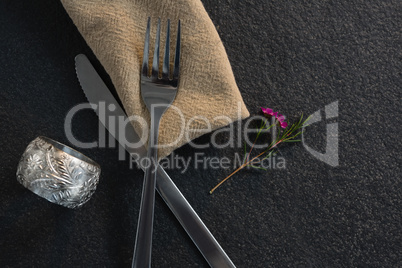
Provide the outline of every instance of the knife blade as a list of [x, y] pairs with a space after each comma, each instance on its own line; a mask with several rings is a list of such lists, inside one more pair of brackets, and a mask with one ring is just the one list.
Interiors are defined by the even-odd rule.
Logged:
[[[211, 267], [236, 267], [209, 230], [162, 167], [158, 166], [156, 185], [156, 189], [201, 253]], [[109, 117], [122, 118], [127, 121], [127, 116], [96, 71], [86, 56], [82, 54], [78, 54], [75, 59], [76, 71], [78, 79], [85, 94], [89, 102], [93, 104], [103, 103], [105, 106], [114, 105], [114, 109], [104, 109], [102, 115], [99, 114], [99, 109], [94, 109], [98, 116], [100, 122], [109, 132], [129, 153], [138, 155], [137, 162], [139, 164], [142, 158], [146, 157], [146, 148], [142, 145], [136, 148], [127, 145], [127, 140], [136, 143], [140, 142], [140, 138], [132, 126], [126, 127], [124, 135], [116, 135], [116, 125], [111, 125], [110, 122], [106, 122]], [[92, 107], [97, 107], [97, 105], [93, 105]]]

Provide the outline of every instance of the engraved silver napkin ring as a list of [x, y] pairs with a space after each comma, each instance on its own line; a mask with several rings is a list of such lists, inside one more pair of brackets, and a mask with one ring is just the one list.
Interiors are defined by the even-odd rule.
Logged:
[[75, 150], [67, 146], [46, 137], [40, 136], [31, 142], [27, 147], [19, 163], [17, 171], [17, 179], [22, 185], [36, 194], [54, 203], [70, 208], [77, 208], [81, 206], [89, 200], [96, 189], [98, 183], [101, 170], [99, 165], [94, 161]]

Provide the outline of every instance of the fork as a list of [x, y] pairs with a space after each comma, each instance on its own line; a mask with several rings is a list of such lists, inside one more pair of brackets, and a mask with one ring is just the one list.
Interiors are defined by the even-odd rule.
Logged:
[[160, 120], [162, 116], [176, 97], [179, 74], [180, 48], [180, 35], [181, 30], [180, 21], [178, 22], [177, 37], [173, 73], [170, 79], [169, 60], [170, 56], [169, 52], [170, 36], [170, 20], [167, 21], [167, 26], [165, 50], [161, 78], [159, 75], [159, 54], [160, 32], [160, 18], [158, 21], [151, 75], [149, 77], [149, 66], [148, 68], [149, 52], [150, 18], [148, 18], [144, 49], [143, 60], [141, 75], [141, 92], [142, 98], [151, 116], [151, 122], [147, 156], [149, 163], [145, 170], [141, 202], [135, 244], [132, 267], [141, 268], [151, 266], [152, 238], [154, 210], [156, 174], [158, 164], [157, 153], [158, 136]]

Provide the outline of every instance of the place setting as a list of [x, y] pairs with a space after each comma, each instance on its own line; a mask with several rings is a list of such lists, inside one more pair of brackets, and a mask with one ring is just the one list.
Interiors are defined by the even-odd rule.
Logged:
[[[75, 68], [79, 82], [91, 106], [99, 117], [100, 122], [130, 155], [137, 155], [136, 163], [145, 171], [135, 242], [132, 267], [151, 267], [155, 194], [159, 193], [211, 267], [236, 267], [231, 260], [166, 172], [158, 163], [160, 159], [200, 135], [208, 123], [209, 131], [221, 128], [230, 123], [247, 118], [249, 114], [238, 90], [222, 43], [200, 2], [196, 1], [170, 5], [170, 10], [152, 10], [153, 17], [143, 18], [148, 13], [128, 14], [122, 2], [111, 5], [113, 20], [104, 13], [102, 4], [68, 1], [62, 3], [86, 40], [109, 73], [124, 106], [120, 106], [89, 60], [83, 53], [75, 56]], [[100, 165], [72, 148], [45, 137], [39, 137], [28, 145], [18, 167], [17, 180], [28, 189], [51, 202], [70, 208], [79, 208], [88, 201], [96, 189], [101, 171]], [[260, 131], [268, 131], [277, 124], [286, 129], [285, 117], [264, 107], [265, 122]], [[299, 122], [295, 129], [287, 132], [270, 145], [259, 157], [265, 153], [269, 157], [279, 143], [294, 140], [298, 133], [292, 133], [302, 127], [304, 122]], [[149, 121], [145, 128], [138, 125], [141, 121], [136, 118], [130, 122], [132, 126], [123, 126], [118, 122], [127, 122], [133, 115]], [[199, 19], [195, 21], [185, 12], [192, 7], [200, 10]], [[254, 164], [256, 158], [244, 160], [239, 169]], [[178, 123], [195, 122], [196, 128], [189, 130]], [[231, 110], [222, 111], [216, 108], [236, 103]], [[138, 55], [137, 46], [142, 46], [143, 53]], [[134, 40], [140, 32], [145, 37]], [[159, 148], [158, 139], [166, 145]], [[214, 80], [208, 81], [211, 74], [215, 76]], [[167, 19], [161, 18], [160, 14], [166, 14]], [[97, 35], [99, 31], [106, 32], [101, 36]], [[144, 141], [144, 133], [150, 134]], [[219, 187], [223, 181], [209, 192]], [[94, 17], [105, 22], [100, 23]], [[138, 7], [133, 2], [131, 7]], [[95, 29], [102, 24], [102, 29]], [[142, 58], [142, 66], [138, 62]]]
[[[51, 4], [46, 0], [37, 8], [8, 2], [1, 5], [10, 22], [28, 12], [27, 22], [11, 24], [1, 57], [4, 76], [0, 85], [9, 85], [10, 89], [0, 94], [0, 115], [3, 117], [4, 185], [1, 198], [0, 245], [8, 253], [0, 258], [1, 267], [61, 267], [102, 266], [103, 267], [253, 267], [308, 266], [351, 266], [376, 263], [375, 256], [363, 251], [366, 260], [356, 260], [356, 252], [349, 257], [334, 256], [330, 249], [339, 250], [339, 254], [350, 248], [352, 239], [356, 245], [369, 244], [366, 234], [377, 234], [373, 229], [364, 227], [351, 211], [368, 222], [395, 226], [395, 205], [387, 218], [379, 212], [378, 214], [366, 209], [384, 205], [370, 199], [382, 195], [391, 200], [396, 188], [387, 188], [388, 180], [382, 186], [371, 187], [373, 182], [351, 181], [343, 154], [354, 167], [366, 168], [364, 172], [373, 174], [380, 171], [368, 168], [369, 161], [360, 153], [365, 165], [357, 165], [353, 135], [346, 136], [345, 123], [350, 117], [344, 112], [353, 99], [364, 102], [372, 99], [360, 97], [345, 85], [354, 81], [346, 74], [353, 73], [351, 65], [341, 68], [342, 53], [331, 64], [312, 55], [333, 56], [326, 48], [356, 55], [346, 47], [297, 28], [300, 17], [290, 16], [286, 20], [274, 12], [284, 11], [286, 4], [265, 3], [260, 5], [277, 19], [271, 19], [250, 2], [219, 1], [215, 3], [199, 0], [159, 1], [116, 0], [117, 1], [63, 0]], [[9, 44], [14, 31], [34, 40], [19, 53]], [[47, 7], [57, 13], [38, 21], [42, 14], [49, 14]], [[380, 244], [389, 241], [389, 235], [376, 238]], [[384, 220], [375, 222], [374, 218], [381, 214]], [[290, 14], [305, 14], [289, 8]], [[19, 67], [17, 65], [24, 57], [28, 61]], [[388, 189], [388, 196], [381, 192], [381, 187]], [[335, 83], [344, 83], [336, 91]], [[345, 146], [345, 136], [352, 146]], [[306, 9], [318, 8], [319, 5], [305, 7]]]
[[[86, 56], [82, 53], [76, 56], [75, 61], [77, 76], [81, 86], [91, 106], [98, 115], [101, 123], [121, 145], [132, 155], [139, 155], [138, 164], [145, 172], [132, 264], [132, 267], [151, 267], [152, 238], [155, 192], [159, 193], [211, 267], [236, 267], [231, 260], [165, 171], [157, 162], [175, 149], [198, 136], [203, 132], [189, 131], [183, 136], [178, 116], [185, 117], [184, 121], [189, 121], [190, 116], [203, 117], [204, 122], [197, 121], [197, 127], [202, 130], [209, 119], [213, 125], [211, 131], [224, 126], [228, 123], [212, 119], [218, 116], [225, 116], [230, 120], [240, 120], [249, 116], [235, 83], [227, 57], [218, 36], [201, 3], [197, 1], [172, 4], [168, 10], [153, 10], [148, 8], [150, 12], [127, 14], [123, 2], [111, 4], [113, 21], [104, 12], [105, 6], [89, 2], [62, 2], [88, 44], [92, 48], [105, 69], [114, 68], [109, 74], [121, 98], [124, 108], [121, 107]], [[46, 137], [41, 136], [32, 141], [25, 150], [18, 167], [17, 180], [26, 188], [51, 202], [68, 208], [77, 209], [87, 203], [98, 186], [101, 168], [96, 162], [72, 148]], [[133, 126], [122, 128], [120, 124], [110, 125], [111, 118], [123, 118], [124, 123], [134, 114], [150, 121], [150, 129], [139, 130], [134, 121]], [[224, 113], [211, 107], [218, 107], [229, 102], [236, 103], [240, 111], [231, 110]], [[201, 13], [194, 12], [199, 18], [195, 21], [185, 12], [191, 8], [198, 9]], [[141, 31], [142, 37], [129, 43], [121, 39], [116, 39], [116, 35], [128, 39], [137, 37]], [[203, 82], [217, 72], [220, 78], [212, 83]], [[149, 131], [149, 139], [140, 138], [138, 132], [142, 134]], [[158, 135], [163, 143], [169, 145], [159, 148]], [[169, 109], [172, 103], [179, 112], [174, 113]], [[94, 22], [92, 18], [97, 17], [105, 23]], [[137, 46], [142, 46], [143, 54], [138, 54]], [[206, 64], [211, 65], [207, 71], [202, 71]], [[107, 30], [103, 36], [99, 36], [97, 32]], [[99, 106], [103, 105], [109, 109], [101, 111]], [[133, 2], [131, 8], [142, 6]], [[191, 114], [194, 107], [200, 112]], [[142, 57], [142, 67], [137, 64]], [[211, 43], [212, 47], [206, 47], [206, 42]], [[181, 137], [173, 142], [178, 133]], [[208, 94], [212, 94], [211, 98], [205, 99]], [[154, 6], [160, 6], [155, 0]], [[163, 117], [169, 119], [160, 122]], [[121, 58], [124, 54], [128, 58]], [[143, 164], [145, 159], [148, 164]], [[216, 42], [220, 43], [216, 48]]]

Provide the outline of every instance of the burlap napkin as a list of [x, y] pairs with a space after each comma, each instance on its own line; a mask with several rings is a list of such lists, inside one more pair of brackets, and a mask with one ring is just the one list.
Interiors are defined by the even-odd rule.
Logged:
[[[231, 122], [248, 117], [249, 113], [244, 104], [233, 75], [232, 70], [222, 43], [213, 24], [200, 1], [196, 0], [60, 0], [82, 35], [110, 76], [128, 115], [136, 115], [145, 119], [149, 126], [149, 113], [144, 104], [140, 95], [140, 74], [147, 19], [151, 16], [151, 55], [153, 50], [157, 19], [161, 17], [162, 27], [161, 40], [164, 40], [167, 19], [171, 19], [171, 31], [172, 37], [171, 48], [174, 48], [178, 21], [180, 19], [182, 28], [181, 45], [181, 63], [179, 87], [177, 95], [173, 105], [178, 109], [170, 108], [164, 115], [161, 122], [159, 140], [161, 147], [159, 151], [159, 157], [167, 156], [175, 149], [195, 138], [209, 132], [227, 125]], [[133, 124], [137, 132], [141, 135], [144, 131], [144, 127], [139, 120], [133, 120]], [[161, 53], [163, 53], [164, 46], [161, 41]]]

